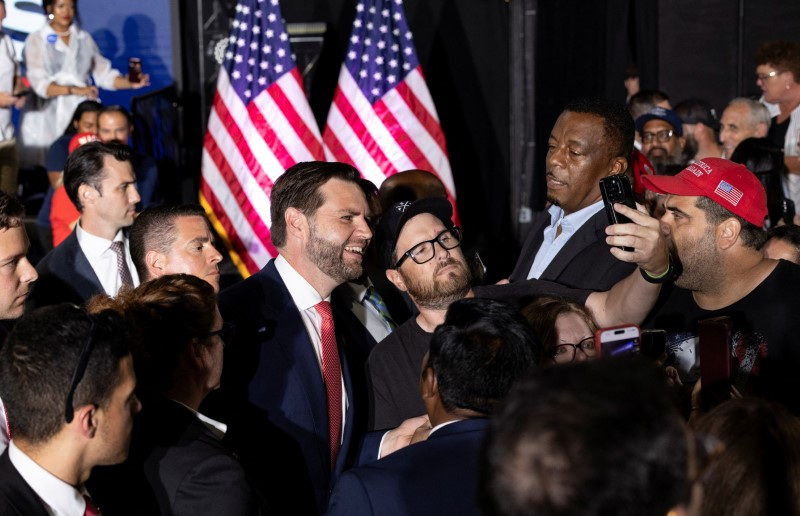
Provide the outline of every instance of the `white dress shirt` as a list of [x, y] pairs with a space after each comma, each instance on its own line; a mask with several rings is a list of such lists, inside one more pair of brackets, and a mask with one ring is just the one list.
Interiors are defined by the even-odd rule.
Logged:
[[132, 278], [134, 287], [139, 285], [139, 277], [131, 258], [128, 240], [120, 229], [112, 241], [93, 235], [85, 231], [77, 223], [76, 228], [76, 236], [81, 249], [98, 278], [106, 294], [112, 297], [116, 295], [122, 284], [117, 265], [117, 254], [110, 248], [113, 241], [122, 241], [124, 245], [126, 262]]
[[25, 481], [42, 501], [51, 516], [84, 516], [86, 505], [82, 492], [71, 485], [58, 478], [40, 466], [17, 447], [12, 439], [9, 448], [9, 458], [12, 464]]
[[176, 400], [171, 400], [174, 402], [182, 406], [194, 414], [218, 439], [222, 440], [227, 432], [227, 426], [226, 424], [213, 419]]
[[[368, 287], [359, 283], [351, 282], [346, 282], [343, 287], [348, 289], [350, 297], [354, 301], [351, 307], [351, 311], [372, 336], [376, 342], [380, 342], [391, 333], [384, 318], [373, 304], [365, 300]], [[370, 281], [369, 286], [373, 286]]]
[[[322, 317], [314, 307], [323, 300], [315, 288], [306, 281], [280, 254], [274, 261], [277, 271], [287, 288], [300, 314], [317, 358], [321, 377], [322, 375], [322, 354], [321, 343]], [[346, 412], [348, 404], [347, 393], [342, 379], [341, 385], [342, 391], [342, 432], [339, 437], [341, 441], [346, 421]], [[324, 300], [330, 302], [330, 296]]]
[[[551, 216], [551, 224], [545, 228], [543, 241], [536, 255], [528, 275], [526, 279], [539, 279], [543, 273], [572, 236], [590, 219], [604, 207], [603, 201], [601, 200], [566, 216], [560, 206], [552, 205], [548, 210]], [[556, 236], [558, 225], [562, 226], [560, 234]]]
[[1, 398], [0, 400], [0, 455], [3, 453], [8, 445], [9, 439], [9, 431], [6, 413]]

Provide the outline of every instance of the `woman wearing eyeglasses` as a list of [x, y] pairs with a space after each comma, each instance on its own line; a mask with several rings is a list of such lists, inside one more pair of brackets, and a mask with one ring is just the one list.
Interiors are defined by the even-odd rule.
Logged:
[[593, 359], [597, 357], [594, 338], [597, 325], [584, 306], [559, 298], [543, 296], [536, 299], [528, 304], [522, 309], [522, 313], [531, 325], [535, 334], [540, 338], [542, 352], [538, 364], [560, 364]]
[[227, 426], [198, 413], [199, 406], [208, 393], [219, 387], [223, 361], [224, 337], [228, 329], [223, 323], [216, 304], [216, 296], [210, 284], [194, 276], [181, 274], [163, 276], [131, 290], [122, 290], [115, 299], [100, 295], [89, 302], [89, 310], [111, 309], [120, 313], [138, 332], [137, 343], [132, 350], [137, 381], [137, 392], [145, 408], [134, 424], [134, 432], [128, 461], [120, 467], [94, 475], [93, 496], [104, 511], [110, 514], [170, 514], [177, 515], [216, 514], [247, 515], [260, 513], [252, 490], [239, 463], [221, 441]]

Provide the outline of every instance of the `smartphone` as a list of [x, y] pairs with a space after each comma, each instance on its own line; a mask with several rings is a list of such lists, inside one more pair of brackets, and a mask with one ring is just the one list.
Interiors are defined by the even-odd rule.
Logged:
[[129, 82], [133, 83], [137, 83], [141, 82], [142, 78], [142, 68], [141, 59], [136, 57], [130, 57], [128, 64], [128, 78]]
[[667, 335], [665, 330], [653, 329], [641, 331], [640, 344], [640, 351], [641, 355], [654, 360], [660, 360], [666, 349], [666, 341]]
[[698, 321], [700, 373], [702, 384], [701, 394], [704, 407], [707, 410], [730, 398], [731, 382], [730, 353], [730, 347], [732, 332], [732, 321], [730, 317], [716, 317]]
[[794, 218], [796, 213], [795, 204], [793, 200], [784, 198], [782, 201], [782, 218], [785, 224], [794, 224]]
[[[634, 194], [631, 184], [627, 177], [623, 174], [615, 174], [601, 179], [599, 185], [609, 223], [608, 225], [629, 223], [632, 222], [629, 218], [616, 212], [613, 208], [614, 203], [623, 204], [633, 209], [636, 209]], [[634, 251], [634, 248], [622, 246], [622, 249], [626, 251]]]
[[637, 325], [625, 325], [598, 329], [595, 335], [595, 345], [597, 353], [602, 357], [613, 357], [638, 352], [641, 332]]

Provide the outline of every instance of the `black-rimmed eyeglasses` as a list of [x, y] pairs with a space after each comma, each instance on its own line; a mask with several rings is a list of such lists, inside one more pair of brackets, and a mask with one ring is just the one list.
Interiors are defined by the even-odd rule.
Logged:
[[665, 143], [671, 140], [674, 134], [675, 134], [673, 130], [662, 130], [654, 133], [652, 132], [646, 132], [642, 133], [642, 143], [652, 143], [654, 139], [661, 143]]
[[71, 423], [74, 417], [73, 398], [78, 385], [84, 376], [95, 340], [95, 319], [89, 314], [84, 312], [90, 322], [89, 334], [87, 340], [82, 349], [76, 368], [73, 373], [69, 390], [66, 398], [65, 417], [67, 423]]
[[397, 262], [393, 268], [398, 269], [406, 259], [411, 258], [416, 264], [423, 264], [433, 259], [436, 253], [434, 244], [437, 243], [445, 250], [450, 250], [459, 246], [461, 241], [460, 228], [455, 226], [441, 232], [433, 239], [419, 243], [404, 253]]
[[587, 337], [576, 344], [568, 343], [556, 345], [551, 354], [552, 359], [558, 363], [566, 363], [574, 361], [578, 349], [579, 350], [588, 357], [592, 357], [596, 355], [595, 341], [594, 337]]
[[219, 336], [222, 340], [223, 346], [232, 340], [235, 333], [235, 326], [233, 323], [223, 322], [222, 327], [218, 330], [210, 332], [199, 337], [204, 338], [210, 338], [215, 336]]

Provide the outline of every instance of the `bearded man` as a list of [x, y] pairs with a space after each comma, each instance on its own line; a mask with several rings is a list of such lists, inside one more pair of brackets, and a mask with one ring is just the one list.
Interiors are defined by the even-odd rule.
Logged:
[[[225, 322], [235, 324], [236, 338], [226, 347], [225, 366], [220, 397], [210, 402], [212, 412], [228, 424], [230, 443], [275, 513], [317, 513], [326, 509], [329, 491], [339, 474], [353, 463], [357, 441], [366, 430], [368, 404], [364, 366], [370, 350], [360, 324], [350, 311], [330, 303], [333, 288], [362, 275], [362, 256], [373, 234], [367, 221], [368, 205], [355, 168], [342, 163], [304, 162], [291, 167], [275, 182], [271, 196], [271, 238], [279, 256], [267, 263], [261, 271], [219, 294], [219, 306]], [[268, 466], [281, 467], [280, 475]]]

